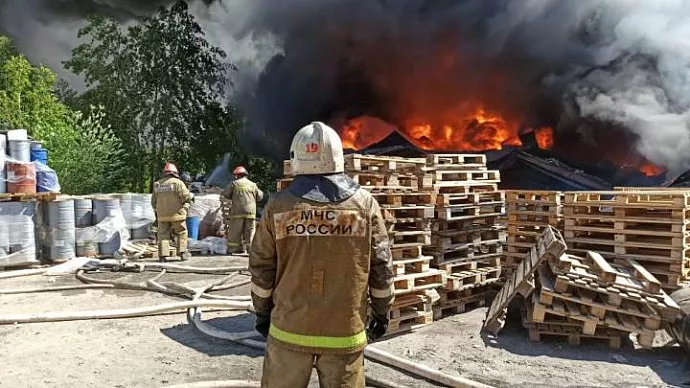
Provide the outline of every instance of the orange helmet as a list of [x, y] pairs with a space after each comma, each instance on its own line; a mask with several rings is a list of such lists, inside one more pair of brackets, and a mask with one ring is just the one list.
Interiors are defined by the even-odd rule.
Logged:
[[237, 176], [242, 175], [248, 175], [248, 173], [245, 167], [243, 166], [239, 166], [235, 168], [233, 172], [233, 175]]
[[171, 174], [176, 176], [178, 175], [178, 171], [177, 167], [173, 164], [169, 162], [166, 162], [163, 171], [164, 174]]

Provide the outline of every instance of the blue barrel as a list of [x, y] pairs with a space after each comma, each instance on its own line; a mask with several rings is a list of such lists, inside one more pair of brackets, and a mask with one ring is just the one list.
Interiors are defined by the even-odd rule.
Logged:
[[200, 218], [198, 217], [187, 217], [186, 219], [186, 223], [188, 231], [188, 238], [195, 239], [193, 240], [198, 240], [199, 231], [200, 223]]
[[30, 161], [32, 162], [36, 161], [34, 162], [42, 163], [43, 165], [47, 165], [48, 159], [48, 153], [46, 149], [40, 148], [34, 148], [32, 143], [32, 147], [30, 151]]

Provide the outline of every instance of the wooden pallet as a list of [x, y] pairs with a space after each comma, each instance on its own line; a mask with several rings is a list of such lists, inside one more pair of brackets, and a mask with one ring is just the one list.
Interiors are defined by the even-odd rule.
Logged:
[[346, 172], [358, 172], [362, 171], [367, 172], [396, 173], [419, 173], [426, 164], [425, 158], [409, 158], [385, 156], [380, 156], [357, 154], [349, 154], [344, 157]]
[[504, 206], [503, 202], [496, 202], [492, 203], [488, 203], [480, 205], [453, 205], [445, 207], [436, 207], [436, 214], [438, 218], [449, 221], [460, 220], [464, 220], [487, 217], [496, 217], [505, 212]]
[[434, 257], [434, 263], [437, 265], [459, 263], [457, 262], [476, 261], [494, 258], [500, 258], [503, 252], [503, 247], [501, 242], [497, 241], [492, 244], [482, 243], [476, 246], [469, 244], [468, 245], [450, 250], [436, 251], [429, 248], [424, 249], [424, 252]]
[[444, 169], [446, 168], [455, 169], [459, 168], [464, 169], [486, 169], [486, 156], [483, 154], [429, 154], [426, 158], [427, 167], [432, 167], [438, 169]]
[[553, 337], [566, 338], [570, 346], [580, 346], [582, 339], [590, 339], [603, 340], [607, 341], [610, 348], [617, 349], [621, 347], [621, 340], [622, 336], [628, 334], [614, 329], [607, 329], [603, 328], [598, 330], [592, 335], [583, 334], [576, 325], [575, 327], [568, 325], [546, 323], [542, 324], [534, 323], [529, 323], [527, 326], [529, 333], [529, 339], [533, 342], [541, 342], [544, 336]]
[[35, 193], [31, 194], [25, 193], [4, 193], [0, 194], [0, 202], [28, 202], [30, 201], [47, 202], [55, 201], [60, 194], [61, 193], [49, 192], [43, 192], [39, 193]]
[[[582, 288], [600, 294], [602, 299], [606, 304], [614, 306], [621, 306], [623, 300], [627, 300], [637, 303], [645, 304], [661, 315], [662, 318], [671, 321], [675, 320], [679, 312], [679, 306], [665, 293], [661, 289], [661, 285], [657, 279], [638, 263], [631, 261], [624, 265], [607, 263], [601, 256], [593, 252], [589, 252], [589, 256], [603, 262], [603, 267], [585, 258], [580, 258], [570, 255], [565, 255], [561, 259], [549, 261], [549, 267], [555, 275], [552, 288], [559, 293], [573, 294], [573, 288]], [[571, 266], [565, 272], [564, 267]]]
[[621, 221], [622, 220], [638, 220], [642, 222], [657, 223], [686, 223], [690, 217], [688, 209], [680, 208], [675, 209], [667, 208], [619, 208], [599, 206], [574, 206], [566, 205], [563, 209], [563, 217], [573, 219], [593, 219]]
[[403, 205], [426, 206], [434, 206], [435, 202], [435, 195], [430, 192], [410, 192], [406, 193], [372, 193], [372, 195], [377, 201], [381, 207], [402, 207]]
[[434, 264], [435, 268], [442, 270], [449, 274], [456, 272], [478, 269], [479, 268], [483, 268], [500, 267], [500, 257], [494, 257], [489, 259], [470, 261], [466, 261], [458, 262], [454, 263]]
[[573, 239], [577, 240], [581, 239], [594, 240], [600, 241], [603, 244], [611, 243], [615, 245], [621, 244], [627, 246], [654, 247], [680, 248], [687, 245], [690, 240], [690, 235], [681, 233], [677, 234], [670, 232], [664, 232], [628, 230], [618, 231], [603, 229], [595, 229], [588, 227], [586, 228], [569, 228], [562, 233], [567, 240]]
[[467, 183], [500, 183], [500, 172], [497, 170], [470, 170], [458, 169], [456, 170], [446, 169], [431, 172], [432, 179], [434, 184], [439, 184], [443, 186], [461, 186]]
[[562, 215], [563, 206], [556, 204], [532, 203], [515, 203], [507, 202], [506, 206], [508, 214], [519, 215], [528, 215], [557, 216], [557, 217]]
[[279, 192], [284, 190], [287, 189], [294, 179], [295, 178], [283, 178], [277, 180], [276, 187], [277, 191]]
[[386, 334], [388, 336], [416, 330], [433, 322], [433, 312], [410, 312], [394, 320], [390, 320]]
[[138, 260], [150, 258], [158, 258], [158, 247], [152, 243], [148, 243], [128, 241], [128, 242], [123, 243], [119, 251], [118, 252], [118, 256], [131, 260]]
[[440, 206], [463, 205], [478, 205], [482, 204], [504, 202], [504, 191], [487, 191], [485, 192], [462, 193], [456, 194], [437, 194], [436, 199], [436, 205]]
[[538, 267], [541, 263], [553, 257], [559, 257], [565, 252], [566, 246], [560, 233], [556, 230], [550, 227], [545, 229], [543, 234], [539, 241], [511, 275], [508, 279], [491, 305], [487, 313], [486, 319], [483, 325], [483, 330], [486, 330], [496, 335], [503, 327], [508, 306], [515, 296], [519, 294], [526, 295], [530, 293], [533, 289], [532, 278]]
[[619, 191], [597, 192], [565, 192], [564, 204], [571, 206], [577, 205], [624, 208], [659, 209], [665, 208], [672, 209], [686, 208], [690, 207], [690, 192], [684, 191], [662, 191]]
[[508, 220], [508, 224], [521, 224], [527, 226], [537, 226], [558, 225], [561, 221], [560, 216], [552, 214], [516, 214], [508, 212], [507, 215]]
[[437, 194], [463, 194], [487, 192], [495, 192], [499, 189], [497, 183], [473, 182], [446, 182], [434, 184], [428, 189], [433, 191]]
[[432, 303], [431, 298], [423, 294], [409, 294], [405, 295], [401, 295], [394, 298], [393, 304], [389, 313], [389, 320], [398, 320], [405, 316], [407, 316], [411, 313], [427, 313], [432, 312]]
[[411, 219], [415, 220], [430, 219], [434, 219], [434, 207], [430, 206], [408, 206], [394, 207], [390, 206], [381, 209], [385, 222], [394, 222], [398, 219]]
[[524, 203], [533, 204], [538, 203], [560, 205], [563, 203], [564, 193], [557, 191], [547, 191], [525, 190], [506, 190], [506, 202], [511, 203]]
[[431, 242], [432, 249], [441, 250], [453, 249], [464, 246], [468, 244], [478, 245], [482, 243], [505, 242], [506, 238], [506, 232], [500, 227], [490, 226], [492, 227], [485, 227], [473, 228], [465, 230], [458, 230], [437, 232], [432, 235]]
[[405, 259], [397, 260], [393, 261], [392, 265], [392, 269], [395, 276], [398, 276], [406, 274], [428, 272], [430, 268], [430, 263], [433, 257], [427, 256], [422, 256], [417, 258], [409, 259]]
[[395, 295], [421, 291], [442, 286], [445, 282], [445, 272], [433, 269], [428, 270], [430, 271], [419, 273], [402, 275], [394, 278]]
[[441, 319], [447, 316], [463, 313], [473, 309], [485, 306], [487, 300], [490, 296], [492, 292], [489, 290], [482, 289], [478, 290], [467, 290], [459, 292], [451, 292], [443, 291], [439, 292], [441, 299], [437, 304], [433, 306], [433, 314], [435, 320]]
[[389, 218], [386, 222], [386, 227], [389, 234], [397, 232], [418, 231], [431, 231], [431, 225], [432, 219], [403, 218], [399, 218], [391, 219]]
[[487, 216], [483, 217], [479, 217], [465, 220], [434, 220], [432, 224], [432, 232], [444, 232], [461, 231], [471, 229], [476, 229], [479, 227], [492, 227], [497, 224], [497, 216]]
[[402, 248], [416, 246], [425, 246], [430, 244], [431, 240], [431, 231], [399, 231], [397, 232], [389, 233], [389, 237], [392, 248]]
[[461, 271], [457, 271], [447, 275], [445, 289], [451, 291], [460, 291], [466, 289], [490, 284], [498, 281], [501, 273], [501, 266], [496, 266], [494, 267], [485, 267]]
[[415, 190], [426, 187], [431, 187], [431, 181], [429, 177], [415, 175], [367, 173], [363, 172], [357, 172], [347, 174], [357, 183], [363, 187], [391, 188], [406, 187]]
[[397, 247], [391, 248], [391, 252], [393, 260], [397, 260], [412, 259], [420, 258], [422, 255], [422, 246], [411, 246], [409, 247]]
[[553, 305], [556, 300], [565, 304], [569, 304], [573, 306], [571, 310], [576, 308], [581, 311], [585, 311], [591, 316], [597, 317], [600, 320], [604, 320], [608, 314], [610, 316], [616, 316], [621, 322], [625, 322], [630, 327], [636, 327], [651, 330], [656, 330], [660, 328], [661, 324], [661, 316], [643, 301], [638, 301], [622, 299], [620, 305], [616, 306], [607, 303], [602, 296], [603, 295], [585, 288], [574, 287], [571, 294], [561, 293], [555, 291], [553, 281], [546, 272], [547, 266], [540, 266], [538, 276], [540, 287], [535, 295], [535, 299], [539, 304], [549, 306]]

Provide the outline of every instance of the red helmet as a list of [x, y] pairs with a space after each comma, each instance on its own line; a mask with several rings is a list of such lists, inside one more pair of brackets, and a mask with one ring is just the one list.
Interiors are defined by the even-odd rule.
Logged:
[[169, 162], [166, 162], [165, 167], [164, 165], [163, 173], [168, 174], [172, 174], [176, 175], [178, 174], [178, 170], [176, 166], [173, 164]]
[[233, 175], [237, 176], [240, 175], [248, 175], [248, 173], [245, 167], [243, 166], [239, 166], [235, 168], [233, 172]]

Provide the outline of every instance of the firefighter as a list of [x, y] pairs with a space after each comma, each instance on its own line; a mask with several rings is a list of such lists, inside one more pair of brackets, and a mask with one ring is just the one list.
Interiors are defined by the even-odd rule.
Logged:
[[179, 178], [177, 169], [175, 165], [169, 162], [165, 164], [163, 172], [164, 177], [154, 183], [152, 198], [152, 205], [156, 212], [156, 216], [158, 221], [158, 234], [159, 252], [161, 260], [164, 260], [168, 254], [162, 250], [162, 241], [169, 240], [174, 236], [176, 241], [176, 247], [181, 258], [184, 260], [189, 257], [189, 252], [187, 251], [188, 235], [186, 224], [187, 213], [193, 198], [186, 185]]
[[248, 179], [248, 173], [244, 166], [239, 166], [234, 169], [233, 173], [235, 180], [229, 184], [227, 188], [223, 191], [223, 196], [227, 199], [231, 201], [231, 205], [228, 233], [227, 239], [228, 253], [246, 253], [250, 247], [254, 235], [256, 218], [256, 204], [263, 199], [263, 193], [254, 182]]
[[[315, 122], [299, 130], [293, 139], [290, 151], [291, 166], [296, 177], [289, 187], [272, 198], [264, 209], [250, 253], [249, 268], [252, 275], [252, 298], [256, 313], [255, 329], [267, 339], [261, 387], [307, 387], [313, 366], [317, 369], [321, 387], [364, 387], [364, 349], [368, 341], [376, 340], [385, 334], [388, 324], [388, 316], [393, 297], [393, 277], [388, 236], [379, 205], [375, 199], [344, 173], [344, 160], [341, 140], [333, 129], [320, 122]], [[371, 308], [371, 318], [367, 327], [369, 304]]]

